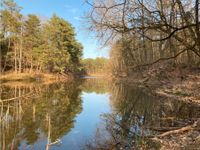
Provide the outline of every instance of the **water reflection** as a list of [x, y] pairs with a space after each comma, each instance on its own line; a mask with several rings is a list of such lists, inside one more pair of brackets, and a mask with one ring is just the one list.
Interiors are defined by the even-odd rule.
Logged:
[[54, 84], [46, 86], [36, 86], [32, 87], [26, 86], [17, 86], [17, 85], [13, 88], [6, 87], [2, 87], [2, 91], [1, 98], [3, 100], [1, 110], [1, 130], [0, 134], [1, 139], [0, 141], [2, 146], [0, 149], [17, 149], [21, 141], [25, 141], [25, 145], [27, 146], [37, 142], [41, 135], [43, 134], [48, 137], [48, 144], [54, 143], [58, 139], [69, 132], [74, 125], [76, 115], [82, 111], [82, 107], [81, 103], [82, 101], [80, 96], [81, 90], [77, 85], [79, 83], [69, 83], [65, 84]]
[[[108, 97], [109, 97], [107, 85], [108, 85], [104, 80], [90, 79], [82, 80], [61, 83], [56, 83], [47, 85], [31, 83], [16, 83], [4, 85], [1, 85], [0, 102], [0, 150], [13, 149], [65, 149], [66, 146], [71, 149], [77, 149], [81, 144], [77, 142], [91, 138], [93, 133], [96, 129], [96, 125], [100, 119], [99, 114], [110, 111], [109, 108]], [[86, 136], [85, 139], [76, 136]]]
[[55, 150], [59, 149], [64, 150], [67, 146], [70, 150], [77, 149], [116, 149], [120, 148], [125, 149], [141, 148], [145, 149], [156, 148], [160, 147], [148, 139], [151, 136], [167, 130], [169, 128], [181, 127], [191, 123], [200, 116], [200, 109], [198, 106], [190, 105], [176, 101], [161, 98], [153, 96], [150, 90], [120, 83], [117, 84], [103, 79], [94, 78], [92, 79], [83, 79], [78, 81], [74, 81], [62, 83], [56, 83], [47, 85], [31, 83], [31, 84], [14, 83], [10, 85], [1, 85], [0, 118], [0, 150], [13, 149], [44, 149]]
[[104, 122], [106, 123], [106, 127], [100, 130], [106, 130], [109, 134], [110, 139], [105, 141], [104, 137], [99, 137], [99, 128], [97, 131], [97, 138], [96, 142], [92, 142], [86, 145], [87, 149], [127, 149], [127, 150], [134, 149], [159, 149], [160, 145], [159, 145], [151, 140], [151, 137], [162, 132], [181, 127], [185, 126], [192, 123], [196, 119], [200, 117], [200, 107], [193, 105], [191, 105], [181, 102], [175, 100], [165, 99], [154, 96], [150, 90], [145, 88], [141, 88], [136, 86], [130, 86], [127, 84], [118, 84], [113, 85], [111, 89], [111, 94], [110, 101], [112, 105], [113, 111], [109, 113], [103, 115]]

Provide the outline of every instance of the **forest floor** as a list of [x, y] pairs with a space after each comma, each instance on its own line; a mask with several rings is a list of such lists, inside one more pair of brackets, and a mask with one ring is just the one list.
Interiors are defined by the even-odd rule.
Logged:
[[[156, 66], [151, 66], [150, 69], [143, 71], [139, 73], [136, 73], [128, 77], [122, 78], [122, 82], [125, 82], [129, 84], [133, 84], [137, 85], [151, 89], [156, 96], [163, 97], [175, 100], [183, 101], [187, 103], [191, 103], [196, 105], [200, 105], [200, 68], [174, 67], [167, 65], [166, 66], [162, 65], [158, 65]], [[200, 118], [195, 119], [198, 122], [176, 130], [171, 130], [163, 133], [162, 136], [156, 136], [153, 140], [161, 144], [161, 150], [166, 150], [170, 149], [175, 150], [180, 150], [184, 149], [191, 150], [200, 150]]]
[[66, 80], [73, 77], [69, 76], [66, 76], [58, 74], [39, 73], [12, 73], [12, 72], [10, 73], [0, 74], [0, 83], [5, 83], [22, 82], [40, 82], [45, 83], [61, 81]]
[[134, 74], [124, 78], [120, 79], [122, 81], [120, 82], [125, 82], [131, 84], [135, 84], [149, 88], [154, 91], [155, 94], [159, 96], [182, 101], [189, 103], [194, 103], [200, 105], [200, 68], [186, 68], [180, 67], [164, 66], [160, 67], [158, 64], [157, 66], [151, 67], [147, 70], [140, 72]]

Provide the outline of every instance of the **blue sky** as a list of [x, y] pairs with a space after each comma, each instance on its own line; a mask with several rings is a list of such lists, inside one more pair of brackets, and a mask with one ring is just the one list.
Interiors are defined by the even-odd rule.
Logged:
[[99, 44], [92, 33], [88, 34], [88, 32], [84, 27], [83, 17], [85, 13], [89, 10], [89, 6], [83, 2], [85, 1], [83, 0], [15, 0], [16, 3], [23, 8], [21, 12], [21, 13], [25, 15], [28, 14], [35, 14], [41, 16], [41, 18], [50, 18], [53, 13], [54, 13], [60, 17], [61, 17], [70, 22], [75, 28], [77, 36], [78, 41], [81, 42], [84, 47], [84, 53], [83, 58], [89, 58], [102, 57], [106, 57], [108, 56], [108, 52], [105, 47], [104, 49], [100, 48], [101, 45]]

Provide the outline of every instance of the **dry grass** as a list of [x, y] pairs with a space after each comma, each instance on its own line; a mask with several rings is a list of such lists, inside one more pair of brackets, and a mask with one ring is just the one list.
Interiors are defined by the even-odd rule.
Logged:
[[16, 73], [18, 74], [14, 73], [8, 73], [6, 74], [2, 74], [0, 75], [0, 79], [1, 83], [10, 82], [19, 82], [23, 81], [30, 82], [36, 81], [43, 82], [49, 82], [56, 81], [65, 80], [67, 79], [65, 75], [65, 77], [57, 74], [53, 74], [41, 73]]
[[171, 98], [178, 99], [176, 100], [181, 100], [187, 102], [198, 104], [200, 104], [200, 92], [199, 94], [200, 88], [200, 72], [196, 72], [188, 71], [184, 74], [185, 77], [181, 80], [180, 78], [174, 77], [170, 77], [167, 83], [166, 81], [165, 84], [158, 88], [157, 89], [157, 93], [162, 96], [165, 96]]
[[109, 75], [105, 73], [104, 73], [88, 73], [87, 76], [96, 77], [104, 77]]

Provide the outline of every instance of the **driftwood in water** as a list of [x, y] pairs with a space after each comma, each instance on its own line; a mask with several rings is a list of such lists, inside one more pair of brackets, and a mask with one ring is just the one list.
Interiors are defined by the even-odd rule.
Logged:
[[47, 144], [50, 146], [54, 145], [58, 145], [62, 143], [60, 139], [55, 140], [54, 142]]
[[192, 130], [199, 130], [200, 128], [200, 119], [198, 119], [198, 120], [193, 123], [195, 124], [190, 125], [177, 129], [165, 132], [161, 134], [156, 136], [157, 137], [162, 137], [167, 136], [173, 134], [177, 134], [185, 132]]

